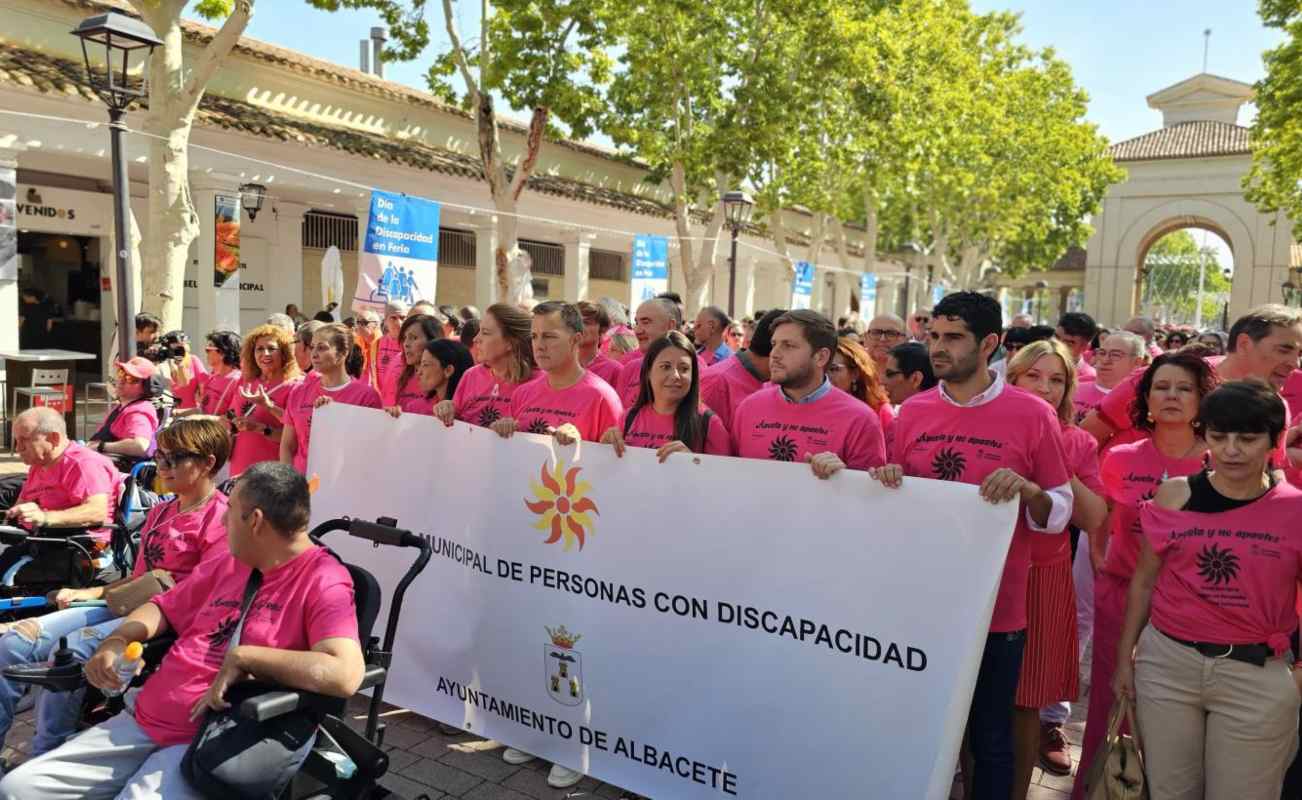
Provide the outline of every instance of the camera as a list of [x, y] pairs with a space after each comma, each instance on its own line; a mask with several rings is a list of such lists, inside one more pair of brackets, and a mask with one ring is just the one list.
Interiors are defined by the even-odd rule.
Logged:
[[160, 363], [170, 360], [181, 360], [187, 353], [186, 345], [188, 341], [188, 337], [183, 331], [177, 330], [162, 334], [154, 344], [142, 351], [141, 355], [156, 363]]

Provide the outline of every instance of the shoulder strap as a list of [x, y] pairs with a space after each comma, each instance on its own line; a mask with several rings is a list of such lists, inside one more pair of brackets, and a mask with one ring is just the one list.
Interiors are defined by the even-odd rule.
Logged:
[[625, 419], [623, 427], [623, 434], [626, 439], [636, 416], [636, 412], [640, 412], [640, 408], [633, 406], [625, 416]]
[[245, 587], [237, 624], [227, 649], [238, 646], [246, 618], [252, 602], [261, 584], [263, 576], [259, 570], [252, 569]]
[[106, 442], [112, 442], [110, 430], [111, 426], [125, 409], [126, 405], [116, 404], [113, 408], [103, 422], [98, 430], [90, 437], [89, 441], [93, 441], [102, 440]]

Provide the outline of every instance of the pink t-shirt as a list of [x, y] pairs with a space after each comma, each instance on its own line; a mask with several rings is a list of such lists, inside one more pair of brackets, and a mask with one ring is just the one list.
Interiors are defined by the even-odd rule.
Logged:
[[533, 433], [546, 434], [548, 427], [558, 427], [563, 424], [572, 424], [579, 430], [581, 439], [597, 442], [607, 429], [618, 424], [622, 411], [622, 406], [612, 387], [591, 372], [585, 371], [578, 382], [567, 388], [558, 391], [552, 388], [545, 373], [541, 373], [537, 378], [516, 388], [511, 399], [511, 415], [516, 421], [518, 430]]
[[[641, 408], [624, 435], [625, 442], [630, 446], [653, 449], [657, 449], [667, 443], [676, 439], [674, 432], [674, 416], [661, 414], [648, 405]], [[703, 452], [712, 455], [732, 455], [730, 436], [717, 413], [710, 412]], [[629, 409], [622, 414], [619, 423], [620, 430], [625, 431]], [[685, 443], [694, 449], [693, 443]]]
[[1083, 355], [1076, 363], [1076, 377], [1078, 382], [1091, 382], [1096, 380], [1097, 373], [1095, 369]]
[[202, 397], [198, 405], [203, 414], [220, 415], [230, 401], [230, 396], [236, 393], [236, 388], [241, 379], [241, 372], [237, 370], [232, 370], [223, 375], [212, 374], [208, 376], [203, 385]]
[[434, 406], [437, 401], [427, 398], [424, 390], [421, 386], [418, 376], [413, 372], [406, 382], [396, 391], [393, 402], [387, 403], [386, 407], [396, 405], [405, 413], [432, 415]]
[[232, 477], [238, 476], [251, 465], [264, 461], [276, 461], [279, 457], [282, 421], [260, 404], [256, 404], [242, 396], [241, 389], [254, 392], [265, 386], [271, 401], [280, 408], [285, 408], [293, 388], [301, 382], [301, 377], [290, 381], [282, 381], [276, 384], [269, 384], [261, 379], [242, 379], [237, 387], [229, 393], [229, 400], [225, 408], [220, 413], [230, 410], [238, 416], [246, 416], [261, 428], [272, 428], [272, 435], [268, 436], [262, 429], [235, 433], [230, 463], [230, 473]]
[[1302, 369], [1292, 372], [1281, 391], [1281, 395], [1287, 404], [1289, 409], [1302, 412]]
[[741, 402], [733, 419], [732, 438], [734, 454], [744, 458], [802, 462], [806, 455], [833, 451], [850, 469], [864, 470], [886, 464], [885, 443], [878, 415], [864, 403], [834, 387], [813, 402], [797, 403], [788, 400], [777, 385], [769, 384]]
[[[1127, 378], [1120, 381], [1100, 402], [1098, 409], [1100, 416], [1112, 427], [1119, 431], [1132, 429], [1133, 425], [1130, 414], [1142, 378], [1148, 366], [1136, 368]], [[1211, 356], [1204, 359], [1214, 372], [1225, 356]]]
[[747, 369], [738, 355], [711, 366], [701, 377], [701, 402], [716, 413], [729, 431], [733, 430], [733, 421], [738, 407], [742, 401], [759, 390], [765, 384]]
[[1073, 398], [1073, 403], [1075, 414], [1075, 419], [1078, 424], [1090, 413], [1099, 407], [1103, 399], [1110, 391], [1099, 386], [1096, 381], [1078, 383]]
[[155, 506], [148, 512], [142, 530], [139, 553], [130, 577], [138, 577], [151, 569], [165, 569], [177, 583], [189, 576], [201, 562], [214, 557], [228, 557], [227, 536], [223, 519], [228, 503], [227, 495], [215, 490], [209, 500], [197, 508], [179, 514], [179, 500], [173, 499]]
[[1202, 468], [1204, 458], [1200, 455], [1184, 459], [1169, 459], [1161, 453], [1151, 439], [1147, 437], [1133, 443], [1113, 448], [1103, 459], [1101, 473], [1107, 499], [1112, 508], [1109, 539], [1103, 571], [1128, 581], [1133, 575], [1139, 551], [1139, 511], [1141, 504], [1151, 499], [1164, 478], [1182, 477], [1196, 473]]
[[[105, 518], [106, 523], [112, 522], [126, 476], [117, 470], [109, 458], [75, 442], [69, 442], [63, 454], [49, 466], [31, 466], [14, 505], [31, 502], [46, 511], [62, 511], [85, 503], [90, 497], [101, 494], [106, 495], [108, 508]], [[108, 531], [100, 530], [95, 532], [98, 538], [108, 540]]]
[[[1070, 474], [1098, 495], [1104, 496], [1105, 492], [1101, 479], [1096, 440], [1089, 434], [1076, 426], [1067, 426], [1062, 429], [1065, 464]], [[1030, 538], [1031, 552], [1031, 563], [1033, 567], [1045, 567], [1068, 562], [1071, 558], [1071, 537], [1066, 535], [1048, 535], [1032, 534]]]
[[1221, 513], [1203, 513], [1165, 509], [1148, 502], [1141, 511], [1142, 532], [1162, 562], [1152, 593], [1150, 618], [1153, 626], [1167, 635], [1184, 640], [1224, 644], [1269, 643], [1279, 655], [1289, 648], [1288, 636], [1298, 627], [1296, 600], [1298, 580], [1302, 575], [1302, 491], [1282, 482], [1253, 503]]
[[385, 335], [380, 338], [376, 346], [376, 368], [381, 399], [384, 406], [396, 405], [396, 396], [400, 375], [406, 365], [405, 358], [401, 344], [396, 338]]
[[305, 381], [297, 385], [291, 390], [285, 409], [285, 423], [292, 424], [297, 443], [293, 466], [302, 473], [306, 471], [312, 419], [316, 398], [323, 396], [331, 397], [335, 402], [372, 408], [381, 408], [380, 399], [375, 390], [358, 379], [352, 379], [339, 387], [327, 390], [319, 379], [314, 381]]
[[185, 356], [185, 361], [192, 376], [191, 380], [183, 386], [172, 385], [172, 392], [177, 401], [177, 409], [196, 408], [196, 401], [195, 397], [197, 389], [206, 382], [209, 372], [201, 359], [192, 354]]
[[537, 374], [526, 379], [520, 384], [514, 384], [497, 378], [487, 365], [481, 363], [464, 372], [453, 397], [456, 419], [482, 427], [487, 427], [497, 420], [510, 415], [512, 397], [517, 388], [533, 379]]
[[892, 406], [888, 402], [881, 405], [876, 411], [882, 428], [885, 447], [885, 452], [888, 458], [894, 449], [894, 426], [896, 413]]
[[598, 355], [588, 364], [586, 368], [600, 377], [613, 387], [617, 382], [619, 373], [622, 365], [618, 362], [599, 352]]
[[[979, 405], [961, 408], [942, 395], [940, 386], [912, 396], [901, 407], [895, 425], [895, 452], [893, 460], [902, 466], [906, 475], [967, 483], [977, 485], [998, 468], [1007, 468], [1047, 490], [1059, 487], [1070, 482], [1059, 419], [1045, 401], [1016, 387], [1004, 385], [996, 396]], [[1020, 506], [991, 621], [990, 632], [1009, 632], [1023, 629], [1027, 626], [1026, 599], [1032, 537], [1067, 536], [1030, 531], [1025, 508]]]
[[148, 400], [137, 400], [126, 405], [113, 421], [109, 428], [109, 433], [118, 441], [127, 439], [142, 438], [148, 441], [152, 450], [154, 438], [158, 428], [157, 412], [152, 402]]
[[[135, 718], [142, 729], [160, 747], [188, 743], [197, 731], [200, 723], [189, 719], [191, 707], [207, 690], [219, 670], [234, 631], [250, 568], [232, 557], [204, 560], [189, 578], [153, 600], [179, 638], [136, 697]], [[352, 581], [347, 569], [322, 547], [313, 546], [292, 560], [267, 573], [251, 605], [241, 633], [240, 644], [305, 652], [329, 638], [358, 638]]]

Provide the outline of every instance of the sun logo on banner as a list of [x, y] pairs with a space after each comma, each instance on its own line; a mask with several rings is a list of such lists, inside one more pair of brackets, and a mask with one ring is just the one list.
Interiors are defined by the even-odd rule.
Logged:
[[586, 537], [595, 533], [595, 520], [588, 514], [600, 515], [597, 506], [587, 495], [591, 488], [590, 482], [577, 480], [581, 468], [573, 467], [566, 471], [564, 463], [558, 460], [553, 471], [549, 471], [545, 462], [540, 469], [541, 484], [531, 480], [531, 488], [535, 499], [524, 501], [529, 510], [540, 516], [533, 528], [551, 532], [544, 544], [552, 544], [563, 540], [563, 550], [568, 551], [576, 542], [580, 551], [583, 547]]

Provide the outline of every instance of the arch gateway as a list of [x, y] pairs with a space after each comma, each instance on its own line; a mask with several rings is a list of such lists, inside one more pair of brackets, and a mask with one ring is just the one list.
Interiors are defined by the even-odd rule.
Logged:
[[1231, 319], [1265, 302], [1281, 302], [1290, 267], [1302, 267], [1302, 253], [1293, 244], [1293, 229], [1284, 214], [1264, 215], [1243, 198], [1242, 181], [1251, 164], [1249, 129], [1237, 124], [1241, 106], [1253, 99], [1252, 86], [1205, 72], [1150, 95], [1147, 104], [1163, 114], [1163, 128], [1111, 146], [1114, 159], [1127, 170], [1128, 179], [1111, 187], [1102, 204], [1102, 213], [1093, 219], [1095, 231], [1087, 243], [1084, 282], [1084, 310], [1104, 325], [1121, 325], [1136, 312], [1142, 280], [1142, 267], [1149, 248], [1165, 234], [1185, 227], [1205, 228], [1223, 238], [1231, 250], [1234, 268], [1229, 309]]

